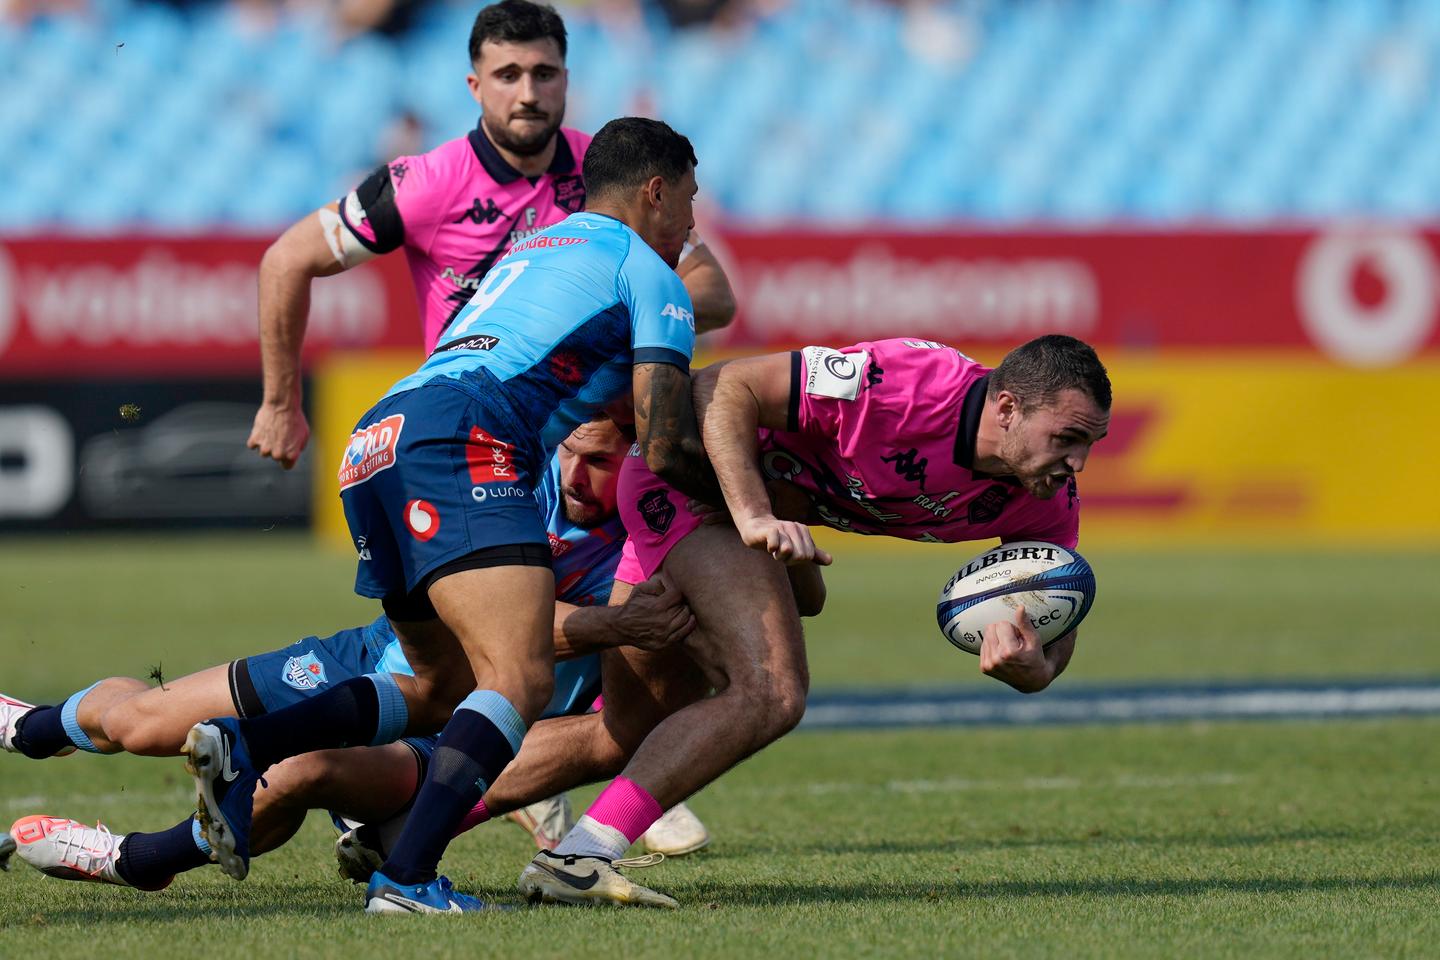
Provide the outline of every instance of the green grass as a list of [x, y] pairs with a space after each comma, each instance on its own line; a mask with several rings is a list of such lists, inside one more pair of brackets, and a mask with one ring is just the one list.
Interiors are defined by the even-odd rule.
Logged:
[[[633, 957], [835, 956], [1200, 957], [1431, 956], [1440, 937], [1440, 837], [1436, 827], [1440, 718], [1396, 720], [795, 734], [725, 777], [694, 801], [716, 838], [712, 849], [641, 875], [686, 904], [680, 913], [547, 909], [463, 918], [368, 919], [358, 912], [358, 891], [332, 875], [329, 825], [315, 816], [291, 845], [261, 860], [241, 885], [201, 870], [156, 895], [48, 880], [21, 866], [0, 877], [0, 957], [256, 956], [262, 949], [289, 956], [573, 957], [614, 950]], [[303, 538], [242, 535], [186, 540], [121, 538], [0, 541], [0, 690], [57, 697], [105, 673], [143, 674], [160, 662], [168, 676], [368, 619], [371, 606], [348, 595], [349, 559], [314, 552]], [[1440, 575], [1437, 555], [1229, 555], [1214, 553], [1170, 556], [1095, 554], [1103, 593], [1066, 682], [1299, 676], [1440, 675], [1436, 629], [1410, 617], [1421, 606], [1382, 599], [1431, 595]], [[951, 650], [935, 630], [929, 604], [959, 555], [908, 552], [843, 556], [830, 576], [830, 609], [808, 630], [815, 686], [976, 681], [974, 659]], [[104, 820], [119, 830], [156, 829], [176, 823], [192, 802], [180, 762], [83, 756], [42, 763], [0, 756], [0, 822], [33, 811]], [[527, 837], [505, 824], [478, 829], [453, 847], [445, 867], [463, 888], [514, 902], [513, 881], [530, 853]]]

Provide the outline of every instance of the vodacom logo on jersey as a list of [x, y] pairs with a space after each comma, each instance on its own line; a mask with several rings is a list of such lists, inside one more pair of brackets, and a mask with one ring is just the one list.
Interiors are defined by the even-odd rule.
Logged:
[[431, 540], [438, 532], [440, 527], [440, 517], [436, 508], [430, 502], [420, 499], [407, 501], [405, 508], [405, 521], [407, 528], [416, 539], [423, 542]]
[[1304, 253], [1296, 276], [1296, 299], [1301, 322], [1315, 343], [1336, 360], [1358, 366], [1383, 366], [1403, 361], [1419, 350], [1431, 336], [1437, 321], [1437, 264], [1427, 239], [1417, 231], [1395, 226], [1342, 226], [1318, 235]]

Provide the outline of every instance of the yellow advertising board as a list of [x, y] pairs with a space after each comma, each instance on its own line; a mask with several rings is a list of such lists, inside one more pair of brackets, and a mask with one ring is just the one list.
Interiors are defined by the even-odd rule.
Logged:
[[[1110, 435], [1096, 447], [1080, 482], [1083, 544], [1146, 546], [1299, 544], [1363, 546], [1440, 546], [1440, 498], [1434, 489], [1440, 477], [1440, 356], [1429, 354], [1399, 366], [1371, 370], [1341, 367], [1310, 352], [1116, 352], [1105, 352], [1115, 394]], [[416, 354], [403, 352], [333, 356], [316, 372], [312, 442], [317, 456], [315, 527], [322, 539], [344, 547], [348, 542], [334, 474], [354, 423], [392, 383], [416, 367]], [[881, 538], [845, 537], [841, 550], [872, 549], [885, 544]]]

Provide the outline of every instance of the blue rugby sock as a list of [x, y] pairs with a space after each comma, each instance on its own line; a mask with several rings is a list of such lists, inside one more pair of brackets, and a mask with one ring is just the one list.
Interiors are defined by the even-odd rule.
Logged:
[[426, 779], [410, 811], [399, 839], [380, 872], [401, 885], [424, 884], [436, 879], [438, 863], [461, 820], [519, 751], [526, 727], [510, 702], [494, 691], [476, 691], [463, 701], [443, 730], [428, 767]]
[[174, 827], [157, 833], [131, 833], [124, 838], [116, 868], [120, 876], [135, 887], [144, 890], [157, 890], [167, 886], [176, 874], [205, 865], [210, 862], [210, 850], [193, 815]]
[[24, 715], [18, 725], [14, 740], [15, 747], [25, 756], [37, 759], [49, 758], [63, 749], [74, 746], [66, 734], [62, 720], [62, 705], [51, 706], [39, 706]]
[[239, 722], [253, 765], [261, 771], [286, 758], [318, 750], [392, 742], [403, 734], [408, 718], [403, 696], [390, 674], [377, 674], [352, 678], [325, 692], [283, 709]]

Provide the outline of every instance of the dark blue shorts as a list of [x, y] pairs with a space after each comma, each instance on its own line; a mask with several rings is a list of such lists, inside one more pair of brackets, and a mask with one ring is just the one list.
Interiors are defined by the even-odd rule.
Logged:
[[[231, 662], [229, 674], [232, 697], [239, 717], [252, 717], [285, 708], [352, 678], [376, 672], [384, 647], [395, 638], [386, 621], [382, 618], [367, 626], [347, 629], [325, 638], [309, 637], [281, 649]], [[433, 751], [438, 735], [403, 739], [426, 763]]]
[[480, 551], [508, 545], [535, 545], [549, 555], [545, 522], [532, 491], [544, 465], [537, 438], [521, 434], [504, 412], [457, 387], [438, 381], [383, 399], [360, 420], [345, 451], [338, 478], [346, 518], [359, 555], [355, 589], [362, 596], [399, 599], [426, 587], [426, 577], [438, 568]]

